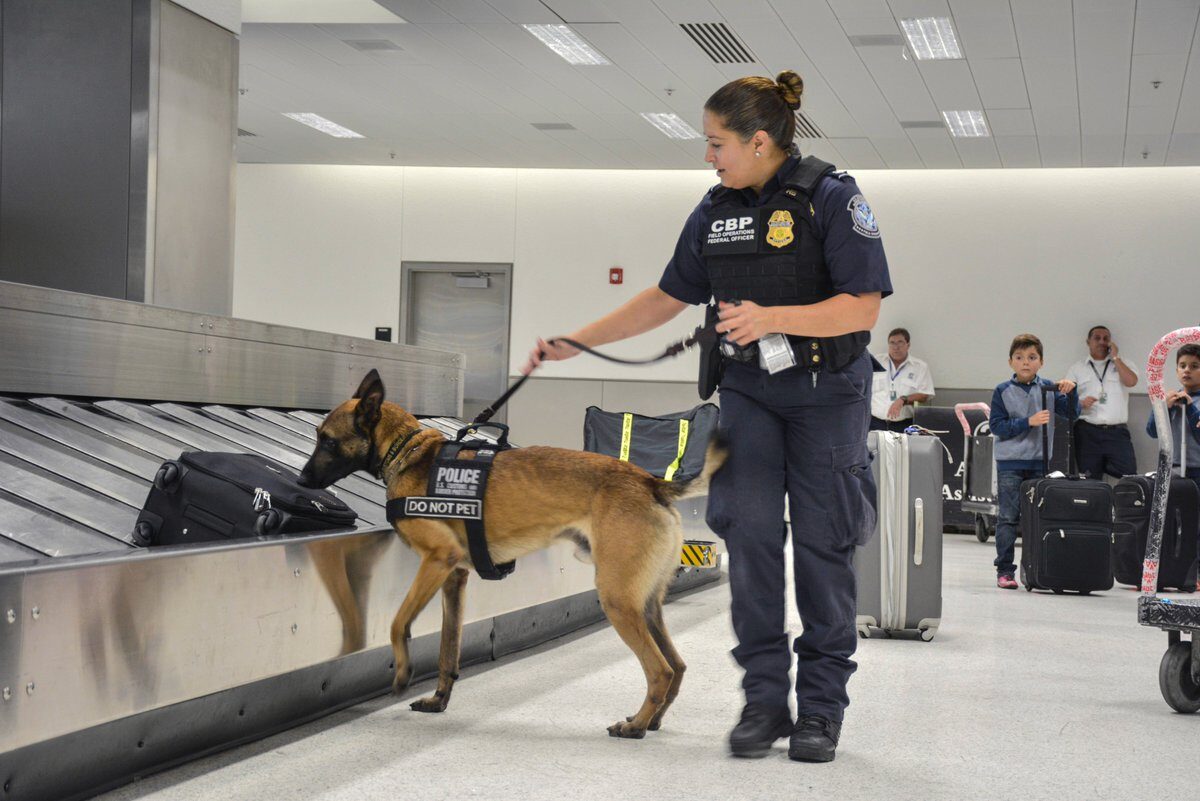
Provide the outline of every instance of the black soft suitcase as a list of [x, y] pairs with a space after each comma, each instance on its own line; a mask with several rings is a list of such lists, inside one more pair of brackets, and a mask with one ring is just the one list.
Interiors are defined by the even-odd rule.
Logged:
[[[1196, 590], [1198, 549], [1200, 542], [1200, 491], [1193, 480], [1174, 476], [1171, 480], [1165, 517], [1158, 585], [1158, 590], [1173, 589], [1189, 592]], [[1128, 536], [1119, 538], [1114, 542], [1113, 569], [1115, 580], [1121, 584], [1140, 586], [1148, 532], [1154, 476], [1124, 476], [1114, 488], [1115, 517], [1118, 525], [1128, 532]]]
[[297, 474], [284, 465], [259, 455], [215, 452], [185, 452], [176, 460], [164, 462], [158, 471], [142, 511], [136, 521], [134, 535], [139, 544], [156, 546], [354, 528], [356, 513], [327, 490], [310, 489], [300, 486]]
[[[1068, 590], [1085, 593], [1110, 589], [1113, 585], [1112, 546], [1114, 537], [1112, 488], [1104, 481], [1073, 477], [1065, 478], [1045, 478], [1024, 481], [1021, 487], [1020, 529], [1022, 538], [1021, 577], [1026, 590], [1048, 589], [1058, 593]], [[1043, 461], [1048, 451], [1048, 432], [1043, 425]], [[1043, 409], [1048, 408], [1046, 397], [1055, 391], [1050, 388], [1042, 387]]]

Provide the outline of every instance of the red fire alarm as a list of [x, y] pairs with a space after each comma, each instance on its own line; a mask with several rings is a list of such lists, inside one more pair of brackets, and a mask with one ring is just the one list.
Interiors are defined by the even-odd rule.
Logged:
[[611, 284], [618, 285], [623, 283], [623, 268], [619, 267], [612, 267], [609, 271], [609, 283]]

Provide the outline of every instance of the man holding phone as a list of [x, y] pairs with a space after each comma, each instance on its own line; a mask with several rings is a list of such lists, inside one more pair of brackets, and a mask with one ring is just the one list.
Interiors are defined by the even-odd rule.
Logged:
[[1086, 340], [1090, 356], [1074, 364], [1067, 373], [1067, 378], [1077, 383], [1080, 402], [1080, 416], [1075, 427], [1075, 451], [1078, 470], [1093, 479], [1101, 479], [1105, 473], [1117, 478], [1137, 472], [1135, 456], [1128, 427], [1128, 390], [1137, 384], [1139, 377], [1135, 369], [1123, 360], [1107, 326], [1097, 325], [1090, 329]]

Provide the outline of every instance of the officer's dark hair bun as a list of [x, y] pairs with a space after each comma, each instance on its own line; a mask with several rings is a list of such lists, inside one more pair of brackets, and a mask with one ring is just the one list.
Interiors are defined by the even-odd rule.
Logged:
[[720, 119], [723, 126], [738, 135], [744, 143], [760, 130], [765, 131], [777, 147], [788, 153], [794, 153], [795, 120], [794, 111], [799, 108], [803, 85], [801, 77], [793, 71], [783, 71], [775, 81], [767, 77], [753, 76], [735, 80], [718, 89], [705, 104], [705, 109]]
[[785, 70], [776, 77], [776, 84], [778, 89], [789, 109], [796, 110], [800, 109], [804, 85], [801, 77], [793, 71]]

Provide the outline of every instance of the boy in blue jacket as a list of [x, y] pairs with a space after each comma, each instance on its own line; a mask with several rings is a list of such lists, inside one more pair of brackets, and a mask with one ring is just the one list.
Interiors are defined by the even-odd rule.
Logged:
[[1037, 377], [1043, 361], [1043, 347], [1039, 338], [1031, 334], [1020, 334], [1011, 342], [1009, 362], [1014, 374], [1012, 378], [996, 387], [991, 403], [990, 428], [996, 438], [995, 449], [998, 482], [999, 518], [996, 530], [997, 557], [994, 562], [997, 572], [997, 587], [1004, 589], [1015, 589], [1019, 586], [1015, 578], [1014, 550], [1020, 511], [1020, 486], [1024, 480], [1043, 477], [1043, 451], [1041, 426], [1047, 426], [1052, 451], [1054, 434], [1054, 416], [1043, 405], [1041, 387], [1055, 387], [1059, 394], [1055, 395], [1054, 411], [1070, 420], [1077, 416], [1078, 403], [1075, 383], [1065, 379], [1056, 383]]
[[[1177, 468], [1180, 464], [1181, 449], [1180, 424], [1185, 418], [1188, 432], [1186, 476], [1200, 483], [1200, 345], [1190, 344], [1181, 347], [1177, 354], [1177, 378], [1184, 389], [1166, 394], [1172, 430], [1173, 463]], [[1153, 438], [1157, 438], [1156, 424], [1152, 411], [1146, 427], [1147, 433]]]

